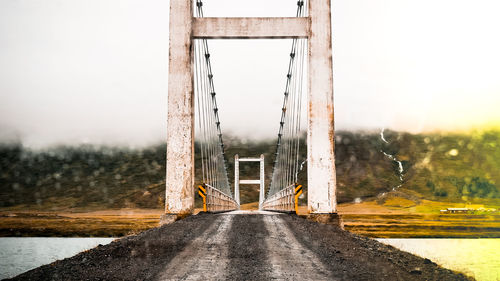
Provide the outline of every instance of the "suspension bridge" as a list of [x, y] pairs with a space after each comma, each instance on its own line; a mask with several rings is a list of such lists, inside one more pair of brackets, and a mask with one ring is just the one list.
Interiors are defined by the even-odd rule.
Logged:
[[[343, 230], [341, 221], [336, 213], [336, 182], [334, 148], [334, 122], [330, 0], [297, 1], [296, 16], [284, 18], [204, 18], [202, 1], [171, 0], [170, 21], [170, 42], [166, 198], [165, 211], [160, 223], [169, 224], [192, 213], [194, 206], [194, 138], [198, 139], [201, 164], [201, 184], [197, 186], [197, 192], [203, 199], [203, 211], [207, 215], [194, 219], [212, 223], [192, 231], [197, 235], [163, 267], [156, 276], [157, 280], [239, 279], [248, 280], [289, 279], [328, 280], [418, 279], [413, 274], [421, 274], [422, 261], [408, 263], [409, 269], [388, 261], [379, 243], [365, 239], [357, 240]], [[292, 39], [287, 72], [283, 77], [285, 83], [282, 95], [281, 117], [277, 121], [277, 140], [270, 183], [266, 186], [264, 157], [242, 157], [234, 155], [234, 187], [230, 184], [221, 123], [214, 78], [208, 40], [213, 39], [262, 39]], [[241, 184], [259, 184], [259, 211], [240, 211], [240, 189]], [[298, 198], [303, 192], [303, 184], [298, 181], [303, 164], [307, 162], [307, 208], [309, 221], [288, 214], [298, 212]], [[258, 162], [260, 166], [259, 178], [242, 180], [239, 176], [239, 162]], [[307, 158], [304, 162], [300, 155], [301, 115], [303, 106], [307, 106]], [[450, 277], [432, 269], [436, 275], [422, 277], [426, 279], [446, 279]], [[302, 104], [305, 96], [308, 103]], [[346, 254], [336, 255], [344, 250]]]
[[[170, 0], [170, 43], [166, 198], [165, 213], [161, 218], [163, 226], [117, 240], [112, 243], [36, 269], [17, 276], [15, 280], [275, 280], [467, 280], [466, 277], [442, 268], [428, 260], [402, 252], [371, 239], [359, 237], [342, 230], [336, 214], [333, 109], [332, 53], [331, 46], [330, 0], [298, 1], [296, 17], [282, 18], [204, 18], [202, 1]], [[286, 74], [280, 120], [276, 120], [278, 131], [271, 181], [267, 187], [265, 183], [264, 157], [235, 157], [235, 181], [232, 189], [229, 179], [215, 85], [207, 39], [236, 39], [292, 38], [288, 70]], [[297, 199], [303, 190], [297, 176], [303, 163], [299, 163], [299, 150], [302, 98], [307, 93], [307, 189], [309, 219], [333, 224], [321, 224], [288, 214], [297, 211]], [[260, 184], [259, 211], [240, 211], [239, 184]], [[204, 199], [204, 212], [192, 217], [195, 196], [194, 177], [194, 148], [195, 132], [200, 145], [202, 182], [197, 188], [197, 193]], [[239, 180], [239, 162], [260, 162], [260, 179]]]
[[[170, 44], [167, 145], [167, 166], [165, 215], [161, 218], [164, 223], [172, 222], [193, 212], [196, 193], [203, 197], [205, 211], [212, 212], [235, 210], [239, 209], [239, 184], [260, 184], [259, 210], [296, 212], [297, 194], [302, 191], [302, 185], [298, 181], [298, 174], [302, 165], [299, 156], [299, 148], [302, 119], [303, 95], [307, 95], [307, 181], [308, 213], [315, 216], [336, 217], [336, 185], [334, 155], [333, 92], [330, 1], [298, 1], [295, 17], [255, 18], [203, 18], [203, 2], [199, 1], [171, 1], [170, 22]], [[284, 76], [283, 100], [280, 120], [276, 120], [277, 128], [277, 140], [271, 179], [268, 186], [261, 181], [241, 181], [237, 178], [232, 189], [229, 179], [219, 112], [223, 110], [218, 105], [208, 41], [218, 39], [292, 39], [288, 69]], [[195, 137], [200, 145], [202, 182], [195, 193], [194, 172], [194, 143]], [[243, 158], [238, 161], [253, 161]]]

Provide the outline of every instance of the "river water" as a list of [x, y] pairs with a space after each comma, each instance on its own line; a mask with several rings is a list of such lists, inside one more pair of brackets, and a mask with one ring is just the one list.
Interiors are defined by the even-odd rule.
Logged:
[[[447, 268], [462, 272], [481, 281], [500, 280], [500, 239], [377, 239], [378, 241], [429, 259]], [[24, 238], [11, 237], [7, 238], [0, 238], [0, 279], [12, 277], [21, 273], [56, 260], [72, 256], [80, 252], [94, 247], [100, 244], [104, 245], [111, 242], [116, 238]]]
[[474, 239], [455, 239], [443, 238], [441, 239], [376, 239], [380, 242], [391, 245], [397, 248], [431, 260], [440, 265], [447, 268], [464, 273], [481, 281], [495, 281], [500, 280], [500, 238]]
[[78, 253], [95, 247], [100, 244], [104, 245], [111, 242], [116, 238], [64, 238], [18, 237], [6, 237], [0, 239], [0, 279], [9, 278], [29, 270], [51, 262], [73, 256]]

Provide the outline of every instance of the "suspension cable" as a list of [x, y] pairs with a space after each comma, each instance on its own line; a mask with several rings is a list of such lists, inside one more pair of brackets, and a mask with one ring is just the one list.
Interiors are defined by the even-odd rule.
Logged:
[[[200, 153], [202, 165], [202, 177], [203, 183], [208, 184], [215, 188], [232, 197], [231, 187], [228, 178], [226, 161], [224, 151], [223, 137], [220, 123], [219, 110], [217, 105], [215, 88], [208, 44], [207, 39], [196, 39], [194, 42], [194, 79], [198, 118], [198, 127], [200, 135]], [[196, 0], [195, 17], [203, 17], [203, 4], [201, 0]]]
[[[268, 197], [289, 186], [297, 183], [298, 173], [300, 168], [299, 164], [300, 140], [302, 100], [302, 94], [304, 85], [303, 80], [304, 76], [305, 58], [307, 54], [305, 39], [293, 39], [291, 48], [282, 107], [276, 147], [274, 164], [272, 177], [268, 193]], [[301, 17], [306, 16], [307, 14], [305, 1], [298, 1], [296, 16]]]

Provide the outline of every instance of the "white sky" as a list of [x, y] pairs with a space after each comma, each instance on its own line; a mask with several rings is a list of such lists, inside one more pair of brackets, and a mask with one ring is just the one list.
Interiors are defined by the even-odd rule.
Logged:
[[[0, 138], [20, 137], [26, 145], [38, 147], [58, 143], [115, 143], [140, 146], [165, 139], [168, 63], [168, 0], [1, 0], [0, 5]], [[437, 129], [453, 130], [500, 123], [500, 16], [500, 2], [496, 0], [337, 0], [333, 2], [335, 115], [336, 129], [379, 129], [383, 127], [414, 132]], [[209, 41], [223, 131], [243, 136], [260, 137], [274, 136], [277, 132], [290, 44], [289, 40], [267, 40], [245, 41]], [[295, 14], [296, 0], [204, 0], [205, 16], [291, 16]]]

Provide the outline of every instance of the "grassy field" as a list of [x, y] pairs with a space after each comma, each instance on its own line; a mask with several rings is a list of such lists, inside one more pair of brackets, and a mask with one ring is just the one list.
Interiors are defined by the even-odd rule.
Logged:
[[158, 226], [159, 219], [163, 210], [133, 209], [120, 209], [118, 210], [112, 210], [88, 212], [37, 212], [23, 211], [25, 212], [0, 211], [0, 236], [8, 236], [65, 237], [116, 237], [134, 234], [150, 228]]
[[[346, 203], [338, 205], [338, 212], [342, 217], [345, 229], [364, 236], [383, 238], [415, 238], [419, 237], [478, 238], [500, 238], [500, 212], [479, 212], [472, 214], [442, 214], [438, 211], [450, 207], [491, 208], [498, 208], [498, 201], [486, 201], [481, 204], [467, 205], [463, 203], [422, 200], [417, 202], [397, 196], [389, 196], [383, 200], [379, 198], [374, 198], [358, 203]], [[54, 212], [34, 211], [25, 211], [18, 209], [4, 209], [0, 213], [0, 236], [35, 236], [48, 237], [52, 236], [65, 237], [116, 237], [134, 234], [147, 229], [158, 226], [163, 209], [116, 209], [91, 211], [71, 210]], [[258, 202], [241, 205], [242, 210], [258, 209]], [[307, 206], [299, 206], [299, 215], [307, 214]], [[201, 212], [197, 208], [194, 213]]]
[[441, 214], [440, 210], [448, 208], [494, 209], [498, 209], [498, 202], [492, 201], [484, 201], [490, 204], [469, 204], [453, 202], [441, 202], [426, 200], [421, 200], [417, 203], [414, 201], [398, 197], [391, 197], [384, 201], [374, 199], [359, 203], [339, 204], [338, 211], [342, 217], [345, 229], [364, 236], [384, 238], [500, 238], [500, 212], [477, 211], [469, 214]]

